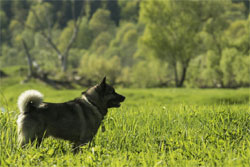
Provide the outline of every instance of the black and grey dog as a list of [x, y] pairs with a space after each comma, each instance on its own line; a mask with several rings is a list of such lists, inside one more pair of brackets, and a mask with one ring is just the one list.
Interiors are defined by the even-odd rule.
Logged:
[[37, 140], [38, 145], [41, 143], [43, 138], [51, 136], [57, 138], [68, 140], [74, 143], [74, 148], [78, 148], [78, 147], [87, 143], [92, 140], [101, 124], [102, 121], [107, 113], [109, 108], [116, 107], [120, 107], [120, 103], [124, 101], [125, 97], [115, 92], [114, 88], [106, 83], [106, 76], [100, 84], [94, 86], [90, 88], [83, 92], [81, 96], [71, 101], [66, 102], [62, 103], [53, 103], [43, 102], [43, 95], [39, 92], [35, 90], [28, 90], [23, 93], [19, 96], [18, 102], [18, 106], [21, 113], [18, 118], [17, 122], [18, 128], [18, 140], [20, 145], [23, 146], [28, 143]]

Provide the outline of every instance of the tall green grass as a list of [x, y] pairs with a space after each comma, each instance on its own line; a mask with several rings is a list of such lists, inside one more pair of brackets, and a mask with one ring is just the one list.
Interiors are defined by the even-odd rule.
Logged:
[[126, 99], [121, 108], [110, 110], [104, 121], [106, 129], [105, 133], [99, 130], [91, 145], [83, 146], [79, 154], [74, 155], [71, 150], [71, 143], [61, 140], [51, 138], [45, 139], [39, 148], [35, 148], [35, 144], [31, 144], [22, 150], [17, 144], [17, 133], [16, 120], [19, 113], [17, 109], [16, 102], [18, 95], [23, 91], [30, 88], [40, 90], [45, 96], [45, 101], [56, 102], [61, 102], [75, 98], [81, 93], [82, 89], [74, 90], [54, 90], [41, 83], [34, 81], [28, 84], [5, 84], [10, 81], [2, 79], [2, 83], [6, 81], [1, 87], [0, 102], [0, 166], [114, 166], [226, 166], [250, 166], [250, 124], [249, 93], [248, 89], [228, 90], [210, 89], [212, 90], [188, 89], [118, 89], [117, 92], [125, 95]]

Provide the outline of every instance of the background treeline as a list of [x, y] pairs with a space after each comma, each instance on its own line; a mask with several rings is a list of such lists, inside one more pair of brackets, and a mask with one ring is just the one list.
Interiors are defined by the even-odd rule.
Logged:
[[127, 87], [163, 87], [168, 86], [185, 87], [245, 87], [250, 85], [249, 67], [250, 67], [249, 53], [250, 33], [249, 0], [176, 1], [172, 0], [164, 1], [155, 0], [147, 1], [138, 0], [130, 1], [119, 0], [109, 1], [74, 1], [66, 0], [58, 1], [42, 0], [38, 1], [32, 0], [0, 1], [1, 43], [0, 68], [19, 65], [30, 67], [19, 70], [26, 70], [29, 77], [36, 76], [79, 83], [85, 85], [96, 83], [102, 77], [106, 75], [111, 83]]

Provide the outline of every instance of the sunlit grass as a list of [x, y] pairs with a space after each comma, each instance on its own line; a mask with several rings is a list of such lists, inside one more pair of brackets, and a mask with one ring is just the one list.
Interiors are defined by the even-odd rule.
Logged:
[[249, 166], [250, 162], [250, 123], [249, 96], [248, 89], [230, 90], [220, 90], [214, 89], [210, 90], [190, 89], [118, 89], [117, 91], [127, 97], [121, 108], [110, 110], [104, 122], [106, 129], [105, 133], [99, 130], [90, 148], [88, 145], [83, 146], [79, 154], [74, 155], [71, 150], [71, 145], [69, 142], [51, 138], [45, 139], [41, 146], [37, 149], [33, 143], [26, 148], [22, 149], [17, 146], [17, 138], [16, 121], [19, 111], [17, 110], [16, 101], [19, 94], [26, 89], [37, 89], [45, 95], [45, 101], [56, 102], [61, 102], [72, 99], [80, 95], [82, 89], [74, 90], [55, 90], [35, 81], [28, 84], [21, 85], [19, 84], [3, 86], [1, 92], [0, 133], [0, 166]]

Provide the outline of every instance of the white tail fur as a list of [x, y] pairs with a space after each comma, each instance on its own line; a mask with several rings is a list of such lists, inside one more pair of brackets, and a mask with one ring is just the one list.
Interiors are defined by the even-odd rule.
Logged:
[[18, 101], [18, 107], [21, 113], [23, 113], [27, 112], [27, 107], [30, 102], [32, 102], [33, 106], [39, 106], [43, 101], [43, 96], [39, 91], [35, 90], [28, 90], [24, 92], [19, 96]]

